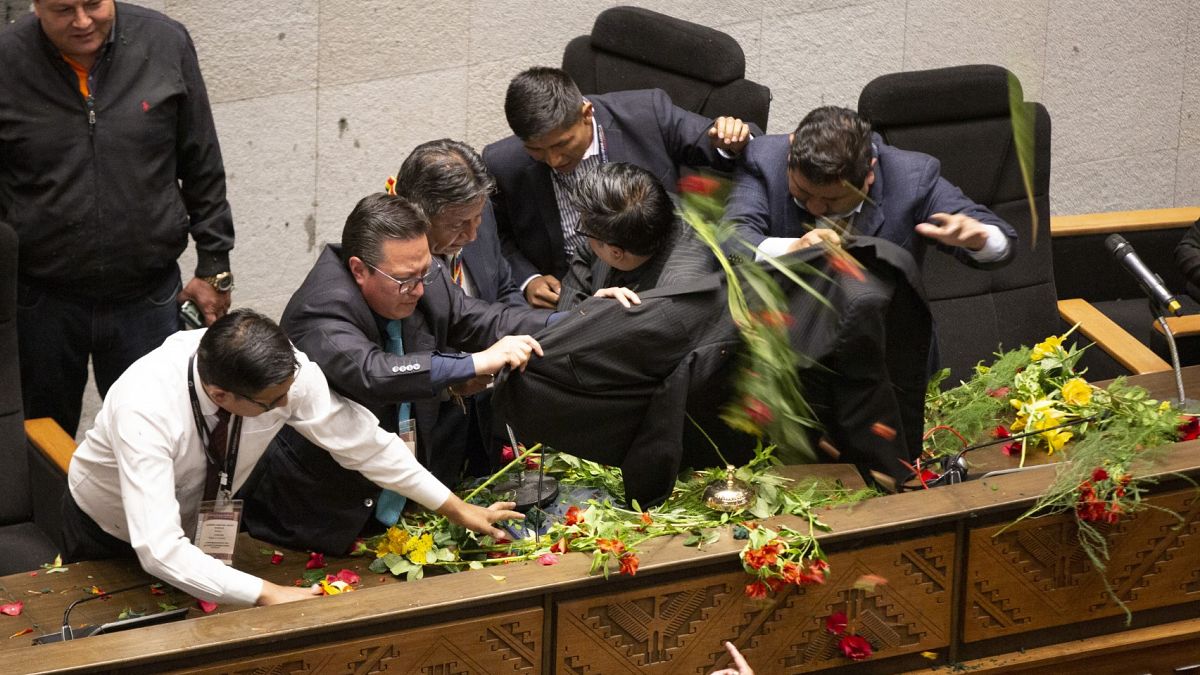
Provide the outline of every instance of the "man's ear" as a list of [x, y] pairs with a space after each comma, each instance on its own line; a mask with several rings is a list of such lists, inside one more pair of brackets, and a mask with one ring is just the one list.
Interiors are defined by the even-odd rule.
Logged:
[[594, 109], [593, 104], [589, 101], [585, 100], [581, 106], [581, 114], [583, 118], [590, 121], [593, 115]]
[[370, 273], [370, 269], [363, 260], [356, 256], [351, 256], [348, 261], [348, 267], [357, 284], [362, 287]]
[[611, 256], [617, 261], [621, 261], [627, 256], [627, 250], [620, 246], [612, 244], [607, 244]]
[[205, 390], [211, 400], [219, 406], [224, 407], [234, 401], [234, 394], [215, 385], [205, 384]]

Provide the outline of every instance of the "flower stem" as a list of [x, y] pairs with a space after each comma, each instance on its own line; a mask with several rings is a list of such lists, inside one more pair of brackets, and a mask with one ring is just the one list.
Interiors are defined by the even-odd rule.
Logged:
[[476, 496], [483, 490], [508, 472], [513, 467], [519, 463], [523, 463], [524, 459], [541, 448], [541, 444], [538, 443], [517, 456], [507, 465], [483, 483], [470, 492], [467, 496], [463, 498], [463, 501], [469, 501]]

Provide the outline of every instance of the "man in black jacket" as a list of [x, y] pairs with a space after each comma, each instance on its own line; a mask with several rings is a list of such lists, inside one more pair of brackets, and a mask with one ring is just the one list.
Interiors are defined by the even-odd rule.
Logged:
[[560, 286], [571, 255], [584, 244], [576, 229], [578, 216], [567, 195], [583, 171], [598, 164], [626, 161], [648, 170], [670, 190], [675, 189], [681, 166], [710, 167], [732, 172], [735, 157], [748, 143], [752, 128], [737, 118], [723, 117], [712, 120], [674, 106], [665, 92], [656, 89], [583, 96], [566, 72], [555, 68], [530, 68], [513, 79], [506, 92], [505, 115], [514, 135], [485, 147], [483, 157], [499, 188], [493, 198], [500, 238], [515, 277], [532, 305], [553, 308], [558, 301]]
[[[185, 27], [156, 12], [107, 0], [35, 0], [34, 12], [0, 34], [0, 218], [16, 228], [20, 246], [18, 327], [25, 416], [54, 418], [71, 434], [77, 429], [90, 354], [101, 396], [126, 368], [179, 328], [176, 298], [195, 300], [209, 324], [228, 310], [232, 285], [228, 258], [234, 237], [221, 154], [194, 47]], [[197, 245], [196, 275], [182, 290], [177, 258], [186, 247], [189, 232]]]
[[[417, 458], [444, 482], [455, 483], [462, 460], [461, 450], [439, 436], [443, 397], [507, 367], [520, 368], [542, 349], [528, 334], [545, 326], [550, 312], [490, 303], [465, 295], [442, 266], [431, 258], [427, 241], [428, 222], [419, 208], [400, 197], [379, 193], [361, 199], [346, 221], [341, 246], [328, 245], [285, 309], [281, 325], [295, 345], [320, 366], [333, 390], [371, 410], [386, 431], [397, 431], [407, 402], [417, 425]], [[329, 455], [287, 427], [279, 433], [239, 494], [245, 501], [244, 525], [255, 537], [289, 547], [343, 554], [378, 515], [379, 489], [356, 472], [341, 467]]]

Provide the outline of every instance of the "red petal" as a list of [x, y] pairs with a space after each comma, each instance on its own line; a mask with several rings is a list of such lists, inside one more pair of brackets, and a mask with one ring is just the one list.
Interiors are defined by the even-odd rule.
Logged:
[[309, 561], [306, 564], [306, 569], [316, 569], [324, 567], [326, 565], [323, 553], [311, 552]]
[[353, 571], [348, 569], [341, 569], [335, 577], [335, 580], [340, 580], [352, 585], [360, 583], [361, 579], [359, 575]]
[[549, 566], [557, 564], [559, 561], [558, 557], [553, 553], [545, 553], [538, 557], [537, 562], [543, 566]]
[[846, 613], [838, 611], [826, 618], [825, 627], [828, 632], [835, 635], [841, 635], [845, 632], [848, 622]]
[[216, 610], [218, 606], [217, 603], [210, 602], [203, 600], [197, 600], [198, 605], [204, 614], [211, 613]]
[[11, 616], [17, 616], [21, 614], [23, 609], [23, 601], [17, 601], [17, 602], [1, 605], [0, 606], [0, 613]]

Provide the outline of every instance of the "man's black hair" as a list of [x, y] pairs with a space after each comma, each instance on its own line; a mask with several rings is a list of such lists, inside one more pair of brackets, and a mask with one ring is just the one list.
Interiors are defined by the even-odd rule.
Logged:
[[481, 157], [467, 144], [452, 139], [441, 139], [424, 143], [416, 147], [404, 161], [397, 175], [396, 194], [419, 206], [429, 218], [434, 218], [446, 207], [459, 206], [472, 203], [491, 194], [496, 185]]
[[376, 266], [380, 264], [382, 247], [385, 241], [394, 239], [405, 241], [425, 237], [429, 229], [429, 222], [421, 208], [401, 197], [380, 192], [369, 195], [360, 200], [349, 215], [343, 228], [341, 258], [347, 266], [351, 257], [357, 257], [369, 265]]
[[614, 162], [600, 165], [581, 175], [571, 194], [571, 198], [580, 215], [579, 232], [639, 255], [652, 255], [665, 245], [673, 233], [674, 205], [662, 184], [651, 172], [629, 163]]
[[581, 118], [583, 98], [577, 86], [567, 73], [558, 68], [534, 67], [520, 73], [509, 84], [506, 94], [504, 108], [508, 123], [514, 134], [524, 142], [575, 123]]
[[242, 308], [233, 310], [213, 323], [201, 339], [197, 353], [197, 366], [202, 382], [247, 397], [252, 397], [265, 389], [283, 383], [296, 372], [297, 364], [293, 348], [282, 329], [272, 320], [251, 309]]
[[871, 126], [854, 111], [834, 106], [825, 106], [814, 109], [806, 115], [795, 130], [788, 156], [788, 169], [799, 171], [806, 179], [816, 185], [827, 185], [844, 181], [856, 188], [862, 187], [871, 168], [871, 160], [873, 156]]

